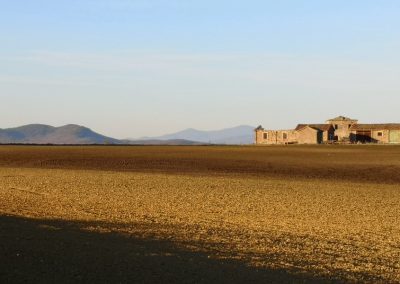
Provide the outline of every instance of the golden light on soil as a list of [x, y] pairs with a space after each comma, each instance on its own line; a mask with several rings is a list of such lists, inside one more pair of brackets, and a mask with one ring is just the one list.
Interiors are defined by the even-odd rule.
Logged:
[[274, 282], [368, 282], [395, 283], [400, 281], [400, 147], [337, 146], [297, 147], [20, 147], [0, 147], [0, 213], [1, 267], [0, 280], [59, 280], [72, 281], [217, 282], [269, 281]]

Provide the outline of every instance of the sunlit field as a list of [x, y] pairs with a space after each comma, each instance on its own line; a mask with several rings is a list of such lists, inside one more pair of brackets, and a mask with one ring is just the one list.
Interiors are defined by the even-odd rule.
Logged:
[[89, 146], [85, 147], [17, 146], [0, 146], [0, 282], [145, 282], [242, 283], [255, 281], [268, 283], [303, 282], [339, 282], [400, 283], [400, 146], [331, 146], [278, 146], [274, 147], [160, 146]]

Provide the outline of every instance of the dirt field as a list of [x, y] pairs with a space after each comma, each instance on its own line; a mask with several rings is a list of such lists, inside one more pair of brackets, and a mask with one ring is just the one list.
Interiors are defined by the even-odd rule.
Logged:
[[0, 283], [41, 282], [61, 283], [82, 282], [125, 283], [255, 283], [325, 283], [333, 282], [400, 283], [400, 146], [360, 146], [205, 147], [116, 146], [92, 147], [0, 146]]

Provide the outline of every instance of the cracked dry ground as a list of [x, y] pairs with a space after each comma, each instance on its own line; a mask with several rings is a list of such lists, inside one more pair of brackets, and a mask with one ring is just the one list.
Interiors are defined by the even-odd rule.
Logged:
[[400, 283], [400, 146], [354, 146], [232, 147], [24, 147], [1, 146], [0, 152], [0, 283], [37, 282], [172, 283], [255, 283], [331, 283]]

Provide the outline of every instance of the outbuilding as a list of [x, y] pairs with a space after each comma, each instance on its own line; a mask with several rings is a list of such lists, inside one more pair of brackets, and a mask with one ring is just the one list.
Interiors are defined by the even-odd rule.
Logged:
[[356, 124], [351, 126], [350, 130], [351, 134], [350, 136], [353, 143], [400, 143], [400, 124]]
[[[334, 135], [335, 131], [332, 125], [330, 124], [298, 124], [296, 128], [294, 129], [297, 131], [298, 135], [298, 143], [302, 143], [302, 141], [307, 141], [306, 145], [307, 144], [311, 144], [312, 143], [309, 143], [311, 137], [309, 136], [311, 135], [313, 136], [312, 140], [313, 142], [312, 144], [316, 144], [327, 143], [332, 142], [334, 139]], [[306, 128], [310, 128], [316, 130], [316, 132], [314, 131], [306, 130]]]

